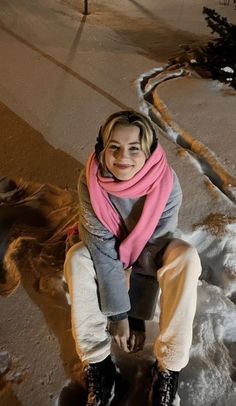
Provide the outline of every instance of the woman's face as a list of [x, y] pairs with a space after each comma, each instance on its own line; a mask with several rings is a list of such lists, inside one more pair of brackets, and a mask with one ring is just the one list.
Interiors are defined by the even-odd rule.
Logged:
[[132, 178], [144, 166], [146, 159], [145, 155], [141, 148], [140, 139], [140, 130], [137, 126], [133, 125], [127, 126], [121, 125], [117, 125], [113, 130], [109, 141], [105, 149], [104, 156], [107, 169], [111, 172], [113, 176], [119, 180], [128, 180]]

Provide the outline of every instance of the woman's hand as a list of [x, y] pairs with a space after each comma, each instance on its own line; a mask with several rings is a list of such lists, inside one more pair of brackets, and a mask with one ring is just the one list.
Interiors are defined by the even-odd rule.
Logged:
[[132, 352], [137, 352], [143, 350], [144, 345], [146, 337], [145, 331], [130, 330], [130, 337], [128, 343], [128, 347], [131, 353]]
[[146, 329], [144, 320], [135, 318], [131, 316], [129, 316], [128, 321], [129, 319], [130, 333], [130, 338], [128, 344], [128, 346], [130, 350], [130, 352], [137, 352], [143, 350], [143, 349], [145, 342], [146, 336], [145, 331]]
[[128, 345], [128, 343], [130, 336], [130, 331], [128, 319], [129, 318], [117, 321], [110, 321], [108, 329], [109, 332], [114, 339], [118, 346], [126, 352], [130, 352]]
[[130, 329], [128, 319], [124, 319], [119, 321], [110, 321], [108, 329], [109, 332], [114, 339], [118, 346], [126, 352], [137, 352], [143, 350], [144, 345], [146, 337], [145, 331], [141, 331], [132, 329]]

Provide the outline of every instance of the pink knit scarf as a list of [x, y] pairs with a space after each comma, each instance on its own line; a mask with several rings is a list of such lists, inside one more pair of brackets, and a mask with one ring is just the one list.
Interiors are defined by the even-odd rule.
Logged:
[[[86, 177], [92, 206], [96, 215], [103, 225], [117, 237], [121, 241], [119, 247], [119, 256], [125, 267], [131, 266], [136, 260], [140, 254], [156, 228], [163, 212], [173, 186], [173, 173], [171, 168], [167, 162], [165, 153], [159, 144], [141, 170], [133, 177], [129, 180], [125, 181], [118, 181], [113, 178], [102, 177], [99, 170], [99, 165], [94, 153], [90, 155], [86, 165]], [[142, 196], [146, 196], [144, 206], [140, 218], [135, 227], [124, 239], [122, 236], [122, 221], [118, 213], [109, 198], [109, 194], [123, 198], [137, 198]]]

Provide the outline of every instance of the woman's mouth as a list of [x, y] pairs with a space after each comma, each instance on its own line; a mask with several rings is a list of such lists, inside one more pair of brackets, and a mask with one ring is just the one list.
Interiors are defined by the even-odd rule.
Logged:
[[132, 165], [126, 164], [114, 164], [115, 168], [116, 166], [117, 168], [122, 170], [123, 169], [127, 169], [132, 167]]

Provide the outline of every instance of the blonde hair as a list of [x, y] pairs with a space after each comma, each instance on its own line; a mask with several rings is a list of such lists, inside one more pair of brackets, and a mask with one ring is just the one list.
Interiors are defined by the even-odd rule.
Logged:
[[104, 155], [105, 150], [110, 140], [112, 133], [116, 126], [137, 126], [140, 130], [140, 140], [141, 148], [145, 155], [147, 160], [155, 148], [157, 144], [157, 140], [155, 130], [151, 122], [147, 117], [140, 113], [132, 110], [127, 111], [121, 111], [113, 114], [107, 118], [107, 119], [100, 129], [99, 135], [97, 141], [95, 148], [99, 161], [103, 168], [105, 168]]

